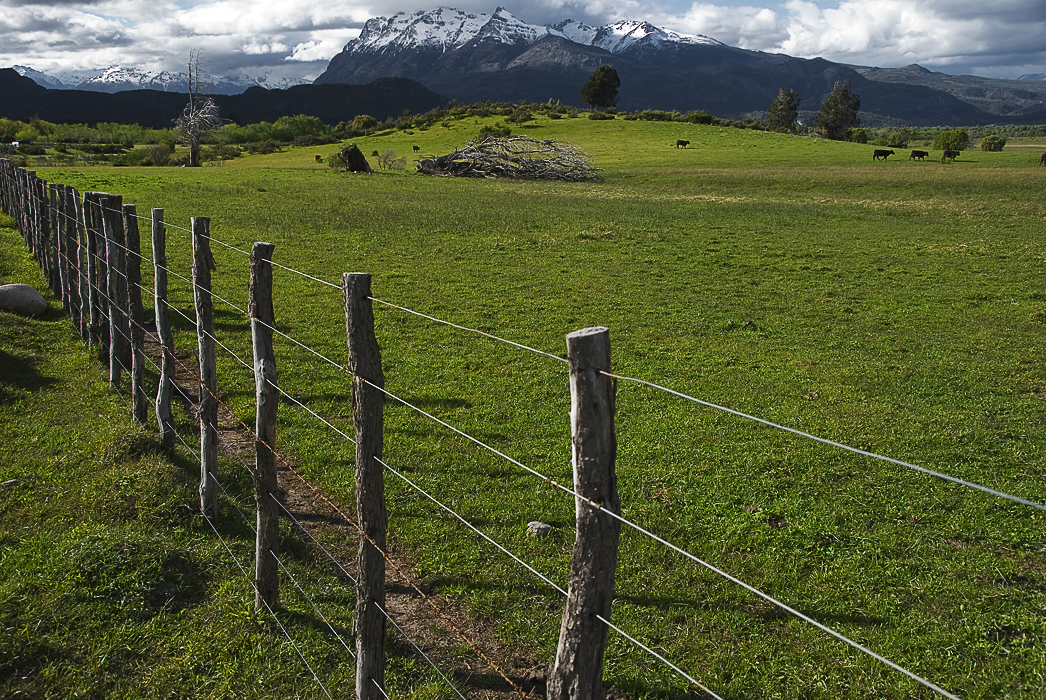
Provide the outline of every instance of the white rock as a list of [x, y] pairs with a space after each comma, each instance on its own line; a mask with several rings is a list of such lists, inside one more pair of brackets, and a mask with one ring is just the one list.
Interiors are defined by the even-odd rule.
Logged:
[[528, 536], [537, 537], [548, 535], [553, 529], [551, 525], [537, 521], [532, 521], [528, 523], [527, 528]]
[[48, 310], [48, 303], [40, 293], [30, 285], [21, 284], [0, 285], [0, 310], [6, 311], [30, 317], [42, 316]]

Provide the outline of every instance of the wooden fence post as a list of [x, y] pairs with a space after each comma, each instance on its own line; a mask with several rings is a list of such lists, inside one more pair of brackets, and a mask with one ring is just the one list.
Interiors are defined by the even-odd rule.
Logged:
[[174, 424], [171, 403], [175, 373], [175, 365], [173, 353], [173, 335], [171, 330], [167, 300], [167, 263], [163, 209], [155, 208], [151, 210], [151, 230], [154, 267], [154, 312], [156, 331], [162, 350], [161, 370], [155, 408], [158, 427], [162, 437], [162, 444], [169, 449], [173, 447], [175, 439]]
[[119, 211], [122, 207], [122, 197], [118, 195], [107, 195], [100, 199], [99, 205], [106, 244], [106, 292], [109, 314], [109, 376], [110, 384], [113, 389], [119, 389], [124, 368], [129, 370], [128, 351], [130, 347], [128, 323], [126, 317], [126, 294], [127, 286], [124, 278], [126, 257], [124, 249], [125, 241], [121, 215]]
[[69, 187], [67, 193], [70, 204], [69, 209], [75, 219], [75, 234], [77, 238], [76, 254], [77, 266], [77, 297], [79, 317], [78, 323], [82, 341], [87, 344], [91, 343], [90, 328], [90, 258], [88, 238], [85, 222], [83, 206], [78, 192], [75, 188]]
[[193, 243], [193, 267], [194, 298], [196, 311], [200, 375], [199, 392], [199, 405], [201, 464], [200, 503], [201, 511], [208, 517], [216, 516], [217, 512], [217, 418], [218, 413], [213, 305], [211, 294], [211, 271], [216, 269], [209, 245], [209, 217], [191, 217]]
[[357, 557], [358, 571], [355, 625], [357, 654], [356, 677], [356, 700], [380, 700], [384, 695], [386, 619], [383, 613], [385, 602], [385, 581], [386, 517], [383, 467], [378, 461], [383, 455], [383, 424], [384, 380], [380, 351], [376, 340], [370, 292], [371, 275], [360, 273], [345, 273], [342, 279], [348, 343], [348, 368], [353, 377], [353, 415], [356, 438], [356, 494], [358, 522], [365, 536], [361, 538]]
[[248, 312], [251, 318], [252, 338], [256, 387], [256, 446], [254, 480], [257, 511], [256, 534], [256, 591], [255, 608], [260, 609], [264, 604], [275, 605], [279, 596], [278, 564], [275, 554], [279, 541], [279, 522], [278, 485], [275, 458], [277, 414], [278, 408], [277, 375], [273, 344], [274, 310], [272, 296], [272, 270], [271, 261], [274, 245], [257, 241], [252, 248]]
[[[581, 498], [576, 499], [577, 534], [573, 551], [568, 591], [555, 663], [547, 684], [547, 700], [604, 700], [602, 669], [609, 628], [598, 616], [610, 621], [621, 522], [599, 511], [620, 512], [615, 473], [616, 439], [614, 427], [615, 391], [613, 380], [601, 372], [611, 372], [609, 334], [606, 328], [588, 328], [567, 335], [567, 345], [570, 370], [574, 489]], [[597, 507], [585, 502], [582, 498], [591, 500]]]
[[97, 209], [96, 204], [98, 193], [88, 192], [83, 194], [82, 211], [84, 225], [87, 238], [87, 276], [89, 307], [88, 341], [91, 346], [102, 342], [106, 347], [105, 352], [107, 352], [107, 341], [103, 342], [102, 309], [102, 298], [99, 292], [100, 278], [104, 269], [99, 232], [97, 225]]
[[141, 281], [141, 255], [140, 234], [135, 204], [123, 206], [127, 251], [126, 260], [126, 282], [128, 303], [131, 362], [132, 403], [134, 420], [143, 426], [147, 424], [149, 403], [144, 387], [145, 356], [144, 351], [144, 314]]
[[48, 200], [51, 262], [50, 278], [52, 289], [58, 299], [63, 305], [64, 309], [68, 310], [68, 301], [65, 292], [63, 269], [63, 239], [60, 228], [61, 222], [59, 214], [58, 185], [47, 183], [47, 196]]

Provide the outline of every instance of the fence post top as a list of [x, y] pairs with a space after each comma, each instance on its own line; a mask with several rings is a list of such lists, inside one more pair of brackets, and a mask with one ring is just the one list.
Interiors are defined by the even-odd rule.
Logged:
[[597, 326], [578, 330], [567, 334], [568, 343], [571, 340], [576, 339], [580, 340], [591, 336], [595, 336], [609, 334], [609, 330], [605, 327]]

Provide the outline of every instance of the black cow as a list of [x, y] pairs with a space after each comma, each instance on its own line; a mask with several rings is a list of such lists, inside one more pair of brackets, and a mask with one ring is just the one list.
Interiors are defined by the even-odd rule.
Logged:
[[414, 153], [418, 153], [420, 151], [420, 147], [416, 145], [415, 144], [412, 148]]
[[1040, 164], [1045, 165], [1046, 165], [1046, 153], [1043, 153], [1040, 158]]
[[689, 141], [685, 140], [678, 140], [677, 139], [676, 144], [677, 149], [681, 147], [686, 148], [690, 143]]
[[315, 161], [318, 163], [322, 163], [323, 161], [323, 157], [320, 155], [315, 155]]
[[914, 159], [923, 160], [930, 155], [928, 152], [919, 150], [912, 150], [910, 156], [910, 160]]
[[880, 160], [878, 159], [886, 160], [890, 155], [894, 155], [896, 153], [892, 150], [888, 150], [876, 149], [873, 154], [873, 160]]
[[949, 160], [954, 161], [957, 156], [961, 155], [961, 151], [956, 150], [944, 149], [942, 157], [942, 162]]

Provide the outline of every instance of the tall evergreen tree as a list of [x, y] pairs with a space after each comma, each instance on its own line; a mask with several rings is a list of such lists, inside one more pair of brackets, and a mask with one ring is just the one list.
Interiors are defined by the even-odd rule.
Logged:
[[592, 73], [580, 91], [581, 100], [591, 107], [607, 108], [616, 105], [618, 98], [618, 89], [621, 83], [620, 79], [615, 69], [608, 65], [601, 65]]
[[800, 102], [798, 91], [781, 88], [778, 95], [767, 110], [767, 130], [785, 133], [793, 133], [797, 122]]
[[825, 134], [829, 139], [838, 140], [845, 140], [850, 130], [860, 125], [860, 120], [857, 115], [860, 107], [860, 96], [851, 93], [851, 85], [850, 80], [836, 82], [832, 92], [825, 101], [815, 121], [815, 129]]

